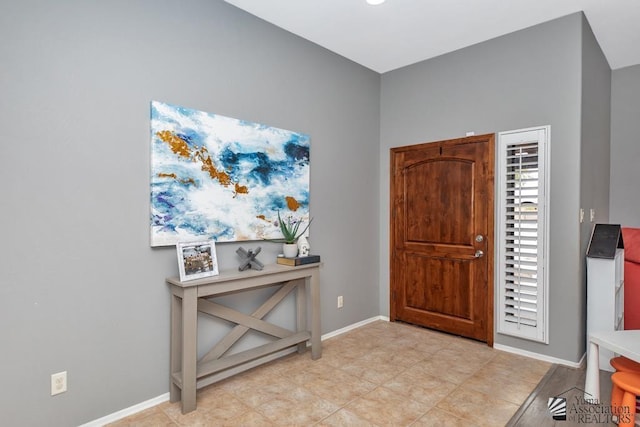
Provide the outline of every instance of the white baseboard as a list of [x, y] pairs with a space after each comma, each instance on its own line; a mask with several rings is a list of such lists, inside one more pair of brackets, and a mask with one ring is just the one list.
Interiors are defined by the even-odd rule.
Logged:
[[[100, 427], [119, 420], [157, 405], [165, 402], [169, 400], [169, 393], [166, 393], [157, 397], [116, 412], [101, 418], [82, 425], [79, 427]], [[326, 334], [321, 336], [321, 340], [325, 340], [340, 335], [370, 323], [380, 320], [389, 321], [389, 318], [384, 316], [377, 316], [367, 319]]]
[[105, 425], [122, 419], [165, 402], [169, 400], [170, 396], [169, 392], [148, 400], [125, 409], [116, 412], [101, 418], [82, 425], [79, 427], [101, 427]]
[[384, 316], [377, 316], [349, 325], [345, 327], [326, 334], [322, 335], [321, 339], [324, 340], [337, 336], [358, 328], [370, 323], [380, 320], [389, 321], [389, 318]]
[[584, 353], [579, 362], [574, 362], [550, 356], [532, 352], [512, 347], [494, 343], [494, 347], [495, 349], [519, 355], [521, 355], [539, 360], [551, 363], [558, 364], [574, 368], [578, 368], [582, 367], [585, 361], [586, 357], [586, 353]]

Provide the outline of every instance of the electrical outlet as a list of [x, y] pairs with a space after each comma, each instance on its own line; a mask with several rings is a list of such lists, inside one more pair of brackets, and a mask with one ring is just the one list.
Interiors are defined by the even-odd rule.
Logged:
[[67, 391], [67, 371], [56, 373], [51, 375], [51, 395], [53, 396]]
[[582, 208], [580, 208], [579, 215], [579, 219], [580, 223], [583, 223], [584, 221], [584, 209]]
[[337, 308], [342, 308], [343, 306], [343, 296], [338, 296], [337, 299]]
[[594, 222], [595, 218], [595, 209], [591, 208], [593, 209], [590, 209], [590, 222]]

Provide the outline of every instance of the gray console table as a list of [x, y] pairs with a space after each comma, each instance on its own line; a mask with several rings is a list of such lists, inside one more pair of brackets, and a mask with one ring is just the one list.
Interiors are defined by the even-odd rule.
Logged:
[[[297, 351], [301, 353], [306, 350], [306, 342], [311, 341], [311, 356], [314, 361], [321, 357], [321, 342], [319, 272], [320, 262], [296, 267], [291, 267], [277, 264], [267, 265], [263, 270], [223, 271], [217, 276], [183, 282], [174, 277], [166, 279], [172, 291], [171, 311], [170, 362], [170, 402], [181, 401], [183, 414], [196, 409], [196, 390], [284, 355], [286, 351], [297, 346]], [[197, 318], [199, 311], [237, 324], [229, 333], [197, 361]], [[207, 299], [214, 297], [271, 286], [281, 286], [278, 290], [250, 315], [245, 314]], [[296, 292], [297, 331], [292, 331], [261, 320], [295, 288]], [[252, 349], [226, 356], [223, 356], [250, 328], [278, 339]], [[311, 308], [311, 329], [307, 329], [307, 284], [310, 292]]]

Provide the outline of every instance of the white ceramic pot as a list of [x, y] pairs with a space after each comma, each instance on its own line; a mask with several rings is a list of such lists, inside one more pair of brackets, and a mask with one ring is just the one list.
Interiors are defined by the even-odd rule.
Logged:
[[290, 244], [284, 243], [283, 246], [283, 251], [284, 257], [289, 258], [295, 258], [298, 254], [298, 246], [296, 243]]

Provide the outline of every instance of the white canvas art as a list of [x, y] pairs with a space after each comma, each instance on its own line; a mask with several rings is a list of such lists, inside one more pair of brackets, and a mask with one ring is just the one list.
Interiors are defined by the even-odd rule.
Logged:
[[187, 241], [208, 240], [219, 242], [276, 239], [281, 237], [277, 220], [278, 211], [284, 217], [291, 215], [304, 221], [309, 219], [309, 167], [310, 139], [307, 135], [277, 128], [159, 102], [151, 101], [151, 246], [165, 246]]

